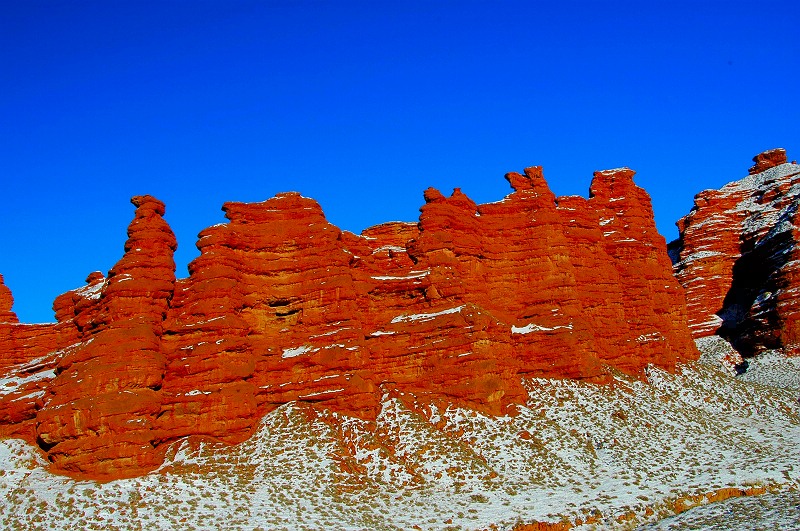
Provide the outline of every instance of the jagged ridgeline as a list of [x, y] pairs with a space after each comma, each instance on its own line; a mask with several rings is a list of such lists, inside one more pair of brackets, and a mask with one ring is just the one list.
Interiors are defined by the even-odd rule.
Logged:
[[556, 197], [546, 184], [540, 166], [505, 175], [514, 191], [500, 202], [478, 205], [457, 189], [448, 197], [434, 189], [425, 190], [419, 223], [386, 223], [354, 235], [329, 224], [317, 202], [294, 193], [280, 194], [260, 204], [227, 203], [222, 207], [229, 222], [204, 229], [199, 236], [200, 256], [189, 265], [189, 278], [175, 279], [175, 237], [164, 219], [165, 205], [151, 196], [137, 196], [123, 256], [107, 275], [91, 273], [87, 285], [59, 296], [54, 303], [57, 324], [17, 324], [9, 291], [0, 286], [0, 369], [15, 381], [0, 397], [0, 435], [23, 438], [46, 452], [54, 470], [76, 476], [107, 479], [139, 475], [159, 467], [170, 443], [191, 435], [236, 444], [252, 435], [265, 415], [292, 400], [364, 420], [375, 419], [388, 395], [416, 405], [460, 406], [491, 415], [512, 414], [530, 398], [523, 382], [530, 378], [574, 379], [601, 384], [611, 382], [610, 369], [640, 378], [649, 364], [672, 372], [678, 363], [699, 357], [691, 335], [683, 290], [673, 275], [665, 241], [656, 231], [649, 195], [633, 183], [634, 172], [626, 168], [595, 172], [588, 197]]

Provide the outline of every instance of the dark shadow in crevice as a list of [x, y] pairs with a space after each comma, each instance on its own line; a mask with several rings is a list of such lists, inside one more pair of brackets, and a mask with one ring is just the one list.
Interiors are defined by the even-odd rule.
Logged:
[[[791, 230], [785, 230], [781, 232], [770, 233], [758, 241], [743, 242], [741, 248], [741, 256], [733, 266], [731, 286], [723, 302], [722, 309], [716, 313], [723, 321], [716, 333], [730, 342], [733, 347], [744, 357], [751, 357], [762, 350], [782, 347], [777, 331], [779, 318], [776, 305], [777, 297], [773, 295], [779, 290], [779, 271], [790, 259], [792, 253], [788, 252], [796, 245]], [[794, 214], [787, 211], [776, 224], [777, 229], [785, 216]]]

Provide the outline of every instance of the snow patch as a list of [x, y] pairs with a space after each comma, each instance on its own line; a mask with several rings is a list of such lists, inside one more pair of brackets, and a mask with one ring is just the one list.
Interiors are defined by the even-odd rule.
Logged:
[[422, 314], [404, 315], [397, 316], [390, 321], [393, 324], [401, 322], [416, 321], [428, 320], [443, 315], [457, 313], [461, 311], [464, 307], [463, 305], [433, 313]]
[[372, 253], [373, 254], [384, 252], [391, 252], [404, 253], [407, 251], [404, 247], [389, 245], [385, 245], [375, 249]]
[[561, 329], [566, 329], [570, 330], [574, 327], [572, 323], [565, 325], [557, 325], [553, 327], [547, 327], [535, 324], [536, 323], [531, 323], [523, 327], [517, 327], [512, 325], [511, 329], [512, 333], [517, 334], [527, 334], [532, 332], [547, 331], [551, 331]]
[[304, 345], [297, 347], [284, 349], [282, 353], [282, 357], [283, 359], [299, 356], [308, 352], [312, 351], [312, 347]]
[[337, 388], [339, 389], [334, 389], [322, 391], [305, 395], [298, 397], [301, 399], [306, 399], [316, 397], [333, 393], [336, 393], [341, 392], [345, 390], [345, 388]]
[[100, 298], [102, 293], [102, 290], [105, 285], [105, 281], [103, 281], [74, 290], [76, 294], [87, 299], [96, 300]]
[[192, 390], [186, 393], [185, 392], [185, 396], [192, 396], [205, 395], [209, 395], [212, 393], [209, 391]]

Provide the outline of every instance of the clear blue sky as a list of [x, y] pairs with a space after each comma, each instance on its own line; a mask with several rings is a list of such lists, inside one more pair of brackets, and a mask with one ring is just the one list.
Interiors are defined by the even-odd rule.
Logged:
[[220, 207], [225, 200], [262, 201], [281, 191], [297, 190], [320, 201], [330, 222], [354, 232], [386, 220], [416, 220], [424, 188], [434, 186], [448, 193], [457, 186], [479, 203], [496, 200], [510, 192], [503, 173], [539, 163], [556, 194], [587, 194], [593, 170], [630, 165], [638, 174], [635, 181], [652, 195], [659, 230], [670, 240], [676, 236], [674, 222], [691, 208], [693, 194], [744, 176], [754, 154], [775, 147], [786, 147], [790, 158], [800, 158], [800, 78], [799, 1], [478, 2], [188, 1], [28, 1], [0, 3], [0, 176], [3, 206], [0, 227], [0, 271], [16, 297], [15, 310], [27, 322], [52, 321], [52, 298], [81, 284], [92, 270], [106, 271], [120, 258], [133, 210], [129, 197], [149, 192], [167, 203], [167, 218], [179, 240], [178, 276], [186, 276], [186, 265], [196, 254], [196, 234], [204, 227], [224, 221]]

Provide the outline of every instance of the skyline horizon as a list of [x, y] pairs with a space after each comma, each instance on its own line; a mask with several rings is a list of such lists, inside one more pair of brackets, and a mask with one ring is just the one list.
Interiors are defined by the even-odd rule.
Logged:
[[94, 0], [76, 3], [34, 0], [0, 6], [0, 176], [6, 201], [0, 231], [0, 271], [16, 299], [15, 310], [25, 322], [52, 320], [51, 302], [57, 295], [79, 286], [91, 270], [108, 271], [121, 255], [133, 195], [150, 194], [167, 204], [166, 218], [180, 243], [175, 259], [179, 277], [197, 252], [194, 245], [199, 230], [225, 220], [219, 208], [227, 201], [258, 202], [290, 189], [317, 200], [331, 223], [352, 233], [389, 220], [415, 221], [427, 186], [448, 194], [457, 186], [477, 204], [499, 200], [511, 191], [502, 175], [540, 164], [554, 194], [587, 196], [594, 171], [626, 166], [636, 171], [635, 183], [651, 195], [657, 228], [668, 242], [678, 236], [674, 223], [691, 209], [693, 195], [746, 176], [753, 155], [778, 147], [787, 149], [789, 160], [800, 158], [800, 109], [795, 92], [800, 80], [800, 47], [794, 37], [800, 4], [783, 0], [646, 3], [629, 0], [457, 1], [378, 3], [366, 1], [256, 0], [111, 3]]
[[[178, 242], [178, 249], [183, 251], [183, 262], [178, 262], [178, 251], [175, 252], [176, 264], [175, 275], [176, 279], [189, 278], [188, 264], [195, 258], [200, 255], [200, 251], [197, 249], [196, 245], [198, 238], [196, 237], [191, 248], [191, 254], [187, 253], [187, 250], [176, 233], [176, 238]], [[419, 216], [415, 219], [397, 219], [387, 220], [359, 229], [361, 230], [346, 228], [341, 226], [329, 219], [325, 210], [325, 206], [320, 203], [323, 213], [328, 221], [342, 231], [346, 231], [355, 234], [359, 234], [368, 229], [382, 224], [398, 222], [409, 223], [418, 222]], [[3, 275], [4, 283], [11, 291], [14, 298], [14, 305], [11, 310], [16, 313], [21, 323], [32, 324], [54, 322], [54, 314], [51, 321], [40, 320], [36, 321], [25, 320], [16, 309], [18, 305], [18, 300], [14, 292], [13, 286], [9, 284], [8, 280], [1, 270], [0, 275]], [[673, 241], [680, 237], [676, 232], [675, 238], [670, 239], [661, 230], [659, 222], [655, 213], [655, 201], [651, 194], [648, 192], [651, 201], [654, 205], [654, 221], [658, 232], [665, 240], [665, 245], [664, 252], [667, 253], [667, 246]], [[586, 187], [587, 191], [585, 194], [556, 194], [556, 200], [560, 197], [577, 196], [589, 199], [589, 188], [591, 181], [594, 177], [592, 177]], [[626, 166], [621, 166], [616, 168], [608, 168], [595, 170], [595, 172], [602, 172], [611, 170], [624, 168], [631, 169], [635, 172], [633, 179], [635, 184], [646, 191], [648, 191], [636, 182], [636, 177], [638, 174], [634, 168], [630, 168]], [[779, 146], [762, 151], [761, 153], [782, 149], [787, 152], [787, 161], [796, 165], [797, 161], [791, 158], [787, 149]], [[87, 284], [84, 280], [72, 288], [68, 288], [54, 296], [54, 298], [73, 289], [77, 289]], [[227, 202], [239, 202], [235, 200], [226, 200], [221, 203], [219, 211], [223, 213], [221, 223], [226, 223], [229, 221], [225, 218], [222, 206]], [[97, 269], [87, 272], [87, 276], [93, 273], [98, 272], [102, 273], [104, 277], [108, 277], [109, 268], [105, 270]], [[30, 305], [23, 305], [24, 311], [33, 311], [39, 313], [44, 313], [41, 309], [34, 308]], [[121, 259], [124, 254], [123, 247], [127, 236], [119, 243], [120, 252], [117, 260]], [[169, 204], [165, 203], [166, 209], [164, 218], [171, 227], [169, 216]], [[552, 191], [553, 191], [552, 185], [547, 176], [546, 168], [543, 168], [544, 176], [545, 180]], [[303, 193], [296, 190], [286, 190], [277, 193], [272, 196], [287, 193]], [[506, 194], [498, 200], [501, 200], [513, 192], [508, 182], [505, 182], [509, 189]], [[133, 220], [133, 214], [136, 208], [131, 205], [130, 216], [130, 220]], [[747, 174], [737, 179], [734, 179], [725, 183], [728, 184], [747, 177]], [[439, 190], [448, 197], [452, 191]], [[421, 190], [420, 195], [421, 202], [420, 207], [425, 204]], [[492, 201], [480, 202], [475, 201], [478, 205], [487, 203]], [[314, 197], [304, 195], [304, 197], [308, 197], [318, 202]], [[673, 225], [677, 225], [679, 219], [674, 220]], [[198, 230], [198, 234], [204, 229], [208, 227], [203, 227]], [[126, 230], [128, 225], [126, 223], [122, 231]], [[750, 159], [755, 163], [755, 155]], [[698, 190], [695, 195], [698, 194], [705, 190]], [[52, 312], [52, 300], [51, 305], [48, 309]], [[514, 171], [522, 172], [523, 168]], [[271, 198], [265, 198], [262, 202], [266, 201]], [[691, 208], [684, 214], [690, 213]], [[152, 195], [150, 194], [136, 194], [139, 195]], [[461, 188], [456, 186], [453, 190]], [[153, 196], [153, 197], [160, 200], [160, 198]], [[250, 202], [257, 203], [260, 201]], [[534, 167], [541, 165], [533, 165]], [[116, 260], [111, 264], [116, 263]], [[469, 197], [469, 194], [465, 194]], [[507, 173], [506, 171], [503, 176]]]

